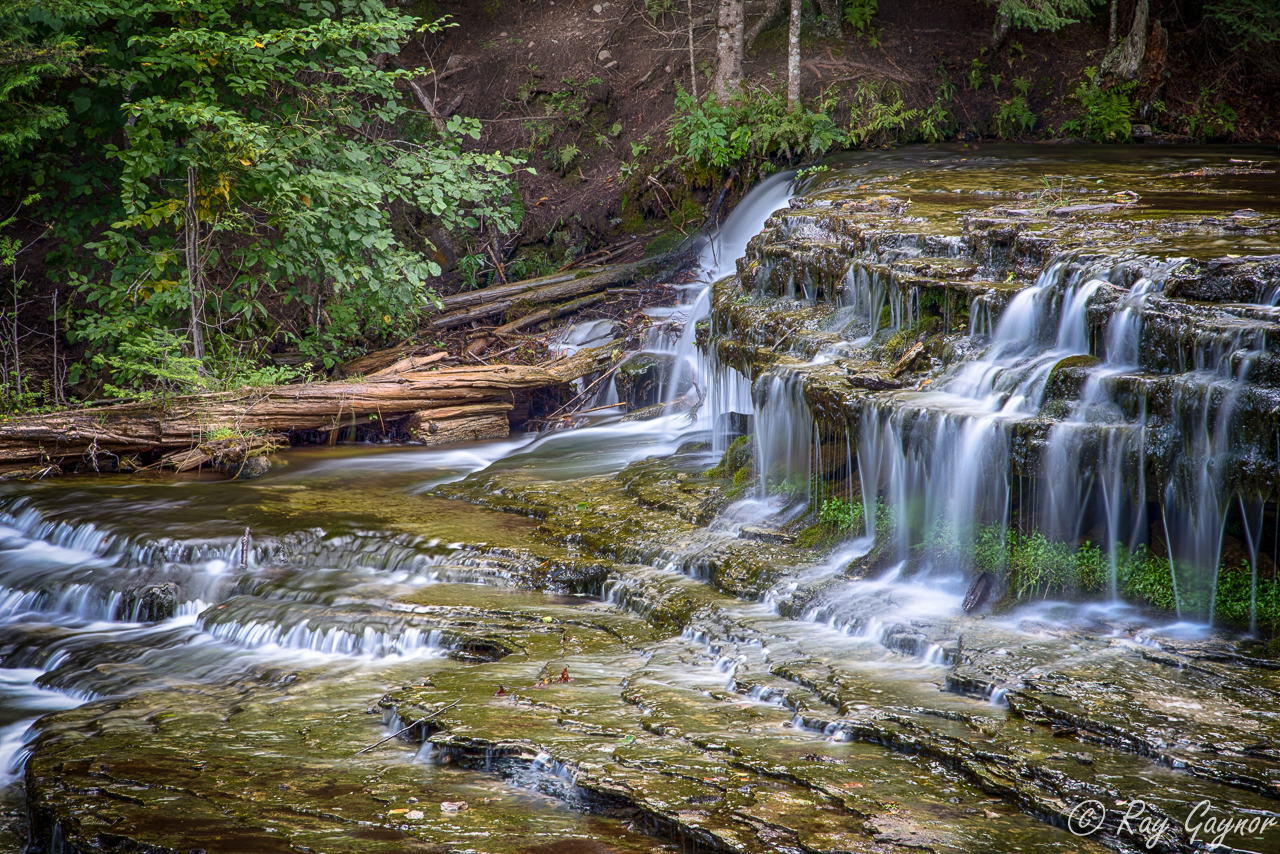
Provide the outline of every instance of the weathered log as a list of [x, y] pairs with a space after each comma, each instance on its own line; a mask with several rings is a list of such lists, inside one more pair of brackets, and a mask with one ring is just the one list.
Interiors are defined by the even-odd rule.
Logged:
[[611, 358], [608, 348], [592, 348], [540, 366], [506, 366], [450, 367], [354, 381], [325, 382], [240, 390], [63, 411], [0, 422], [0, 467], [7, 468], [68, 457], [193, 447], [222, 432], [261, 435], [303, 430], [335, 430], [376, 418], [380, 420], [433, 409], [443, 418], [445, 411], [485, 404], [511, 407], [518, 396], [535, 389], [558, 386], [601, 369]]
[[678, 272], [682, 264], [692, 261], [693, 256], [688, 247], [683, 246], [658, 256], [627, 264], [598, 268], [587, 274], [581, 269], [531, 280], [454, 295], [443, 300], [444, 313], [429, 321], [428, 327], [435, 330], [451, 328], [505, 313], [518, 304], [538, 305], [562, 301], [603, 290], [611, 286], [670, 276]]
[[592, 267], [572, 270], [498, 286], [494, 286], [455, 294], [444, 298], [441, 302], [441, 311], [447, 313], [497, 300], [509, 298], [537, 288], [569, 281], [608, 270], [610, 268]]
[[476, 321], [504, 314], [519, 304], [536, 305], [561, 301], [604, 290], [611, 285], [629, 283], [637, 279], [638, 264], [628, 264], [608, 269], [602, 272], [512, 293], [496, 299], [492, 297], [484, 303], [455, 311], [432, 318], [429, 322], [431, 329], [440, 330], [457, 327]]
[[[406, 429], [417, 441], [430, 445], [504, 437], [509, 436], [510, 426], [507, 414], [511, 407], [507, 404], [502, 411], [485, 414], [473, 412], [452, 417], [441, 417], [437, 411], [428, 410], [411, 414], [407, 420]], [[485, 407], [467, 407], [466, 410], [479, 410]]]
[[485, 337], [472, 342], [466, 349], [467, 354], [474, 356], [482, 355], [495, 339], [496, 336], [513, 333], [525, 328], [572, 313], [579, 311], [597, 303], [608, 297], [611, 291], [604, 291], [539, 310], [499, 327], [493, 331], [495, 337]]
[[346, 377], [363, 376], [383, 369], [430, 347], [410, 338], [391, 347], [373, 351], [339, 365], [335, 372], [338, 377]]

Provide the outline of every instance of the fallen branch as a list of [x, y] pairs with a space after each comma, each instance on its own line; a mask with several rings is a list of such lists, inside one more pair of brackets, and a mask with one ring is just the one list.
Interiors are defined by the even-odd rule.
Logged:
[[[902, 72], [895, 74], [882, 68], [846, 60], [825, 60], [818, 59], [803, 61], [802, 66], [813, 72], [819, 81], [823, 80], [820, 68], [857, 70], [863, 75], [879, 76], [911, 85], [920, 81]], [[857, 79], [856, 78], [839, 78], [842, 79]]]
[[[513, 333], [534, 325], [585, 309], [607, 298], [612, 291], [598, 292], [564, 303], [539, 310], [497, 328], [491, 333], [495, 336]], [[478, 356], [484, 352], [494, 339], [486, 336], [471, 343], [466, 350], [469, 355]]]
[[428, 715], [406, 726], [400, 730], [372, 745], [357, 752], [355, 756], [368, 752], [401, 735], [414, 727], [424, 723], [431, 718], [456, 705], [462, 700], [455, 700], [455, 701]]
[[[613, 375], [618, 369], [633, 353], [627, 352], [622, 354], [612, 366], [586, 387], [576, 396], [549, 415], [539, 420], [544, 424], [550, 423], [562, 415], [570, 407], [596, 388], [603, 380]], [[575, 414], [571, 412], [567, 414]]]

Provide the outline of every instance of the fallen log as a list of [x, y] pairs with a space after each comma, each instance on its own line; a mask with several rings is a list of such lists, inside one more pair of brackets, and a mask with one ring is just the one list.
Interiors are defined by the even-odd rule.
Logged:
[[519, 396], [534, 390], [562, 385], [605, 367], [612, 359], [608, 347], [590, 349], [538, 366], [505, 366], [448, 367], [399, 373], [353, 381], [322, 382], [202, 394], [62, 411], [0, 422], [0, 469], [21, 468], [68, 458], [193, 448], [221, 435], [260, 436], [307, 430], [335, 431], [357, 424], [420, 413], [435, 413], [428, 420], [444, 421], [460, 417], [490, 416], [499, 410], [462, 413], [463, 409], [480, 406], [512, 408]]
[[460, 408], [458, 414], [444, 418], [438, 411], [430, 410], [417, 412], [409, 416], [406, 426], [407, 431], [417, 440], [424, 444], [433, 445], [493, 438], [503, 438], [509, 435], [510, 423], [507, 414], [512, 408], [510, 404], [502, 404], [499, 411], [484, 413], [485, 406]]
[[607, 298], [612, 291], [606, 290], [533, 312], [493, 330], [493, 337], [485, 337], [478, 339], [467, 346], [466, 353], [472, 356], [482, 355], [498, 336], [513, 333], [534, 325], [585, 309]]
[[571, 299], [604, 290], [614, 284], [629, 284], [637, 278], [638, 264], [629, 264], [616, 267], [597, 273], [507, 294], [499, 298], [493, 298], [483, 303], [434, 317], [428, 323], [433, 330], [442, 330], [462, 326], [472, 322], [504, 314], [521, 304], [533, 306]]
[[443, 300], [443, 313], [428, 321], [428, 328], [442, 330], [501, 315], [522, 304], [531, 306], [563, 301], [604, 290], [613, 285], [622, 285], [673, 275], [694, 257], [689, 249], [684, 248], [632, 263], [599, 268], [590, 273], [580, 270], [554, 274], [546, 277], [454, 295]]
[[588, 267], [520, 281], [504, 285], [489, 287], [455, 294], [442, 299], [440, 310], [446, 313], [496, 300], [509, 298], [531, 290], [546, 286], [570, 281], [608, 270], [601, 267]]

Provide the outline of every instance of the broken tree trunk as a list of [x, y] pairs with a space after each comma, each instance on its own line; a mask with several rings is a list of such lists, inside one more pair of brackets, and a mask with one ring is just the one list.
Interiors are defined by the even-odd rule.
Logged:
[[1101, 62], [1100, 70], [1103, 75], [1119, 82], [1136, 79], [1146, 48], [1148, 32], [1149, 4], [1148, 0], [1136, 0], [1133, 20], [1129, 33], [1124, 40], [1111, 49]]
[[608, 348], [594, 348], [539, 366], [487, 366], [405, 370], [357, 381], [323, 382], [212, 393], [63, 411], [0, 422], [0, 469], [21, 468], [62, 459], [193, 448], [217, 435], [267, 435], [306, 430], [334, 431], [355, 425], [433, 411], [437, 420], [491, 415], [511, 408], [517, 397], [533, 390], [559, 386], [603, 368], [611, 359]]

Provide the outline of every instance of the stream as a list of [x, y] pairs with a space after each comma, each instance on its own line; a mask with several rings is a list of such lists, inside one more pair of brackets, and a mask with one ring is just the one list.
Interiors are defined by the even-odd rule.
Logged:
[[[815, 170], [765, 178], [698, 249], [700, 272], [678, 309], [654, 309], [647, 352], [600, 390], [575, 428], [441, 448], [366, 444], [288, 450], [263, 477], [82, 475], [0, 488], [0, 850], [39, 852], [449, 852], [597, 854], [650, 851], [819, 852], [1193, 851], [1280, 852], [1280, 646], [1275, 645], [1280, 435], [1280, 157], [1274, 149], [950, 145], [843, 154]], [[611, 334], [597, 323], [565, 344]], [[980, 577], [986, 594], [964, 609]]]

